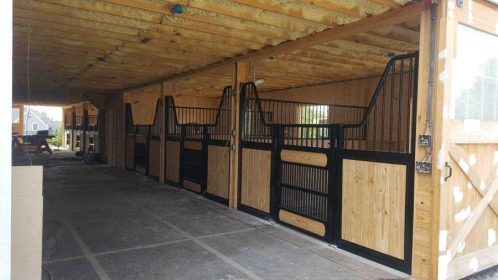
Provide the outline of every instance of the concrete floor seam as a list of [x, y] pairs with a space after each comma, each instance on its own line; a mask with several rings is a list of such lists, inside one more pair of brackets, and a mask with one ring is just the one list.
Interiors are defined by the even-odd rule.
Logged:
[[65, 219], [65, 223], [69, 231], [76, 242], [85, 256], [88, 260], [101, 280], [111, 280], [110, 278], [101, 265], [92, 253], [88, 247], [79, 235], [74, 227], [66, 220]]
[[[209, 252], [213, 254], [234, 268], [245, 274], [252, 279], [257, 280], [265, 280], [260, 277], [250, 270], [236, 262], [232, 259], [230, 257], [226, 256], [217, 250], [206, 244], [197, 238], [193, 236], [187, 232], [182, 230], [171, 223], [162, 217], [159, 217], [157, 214], [145, 207], [143, 208], [159, 221], [172, 228], [178, 232], [188, 237], [192, 241], [203, 248]], [[137, 204], [133, 201], [125, 197], [123, 198], [127, 200], [131, 203], [137, 208], [139, 208]]]

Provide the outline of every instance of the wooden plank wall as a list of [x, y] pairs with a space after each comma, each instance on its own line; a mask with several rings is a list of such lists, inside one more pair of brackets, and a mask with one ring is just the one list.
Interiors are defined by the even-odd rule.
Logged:
[[171, 182], [178, 183], [179, 183], [179, 167], [180, 161], [179, 163], [180, 157], [180, 142], [176, 141], [166, 141], [166, 169], [165, 176], [166, 180]]
[[[443, 219], [447, 222], [448, 244], [457, 237], [460, 232], [466, 228], [466, 221], [471, 218], [472, 212], [484, 197], [476, 188], [483, 188], [483, 193], [490, 187], [493, 179], [497, 176], [498, 164], [498, 144], [481, 144], [467, 143], [449, 147], [451, 158], [450, 164], [453, 168], [453, 175], [447, 182], [452, 192], [451, 196], [441, 198], [447, 212]], [[498, 213], [491, 207], [486, 207], [474, 226], [470, 229], [470, 233], [460, 245], [456, 254], [448, 270], [448, 278], [460, 278], [480, 269], [498, 264], [497, 253], [498, 247]], [[472, 187], [471, 176], [475, 176], [479, 185]], [[493, 201], [498, 204], [498, 197], [495, 196]]]
[[157, 101], [161, 96], [161, 84], [157, 84], [151, 86], [130, 91], [124, 92], [124, 102], [131, 104], [134, 125], [152, 125], [154, 122], [156, 109], [157, 105]]
[[[467, 69], [462, 67], [458, 54], [460, 37], [459, 24], [471, 27], [497, 39], [498, 33], [498, 7], [489, 1], [476, 0], [463, 2], [462, 8], [445, 2], [440, 7], [440, 22], [441, 32], [439, 36], [438, 48], [437, 74], [445, 73], [444, 79], [439, 79], [437, 84], [438, 106], [439, 113], [435, 116], [440, 122], [436, 124], [436, 132], [443, 137], [435, 148], [438, 153], [437, 165], [440, 176], [435, 177], [435, 189], [440, 190], [439, 201], [439, 233], [434, 237], [438, 239], [439, 258], [437, 275], [439, 279], [459, 279], [498, 264], [498, 246], [497, 241], [498, 221], [498, 157], [498, 131], [492, 130], [496, 123], [472, 119], [458, 120], [453, 117], [456, 107], [455, 97], [462, 88], [454, 86], [457, 73], [462, 70], [461, 75], [469, 76]], [[452, 167], [452, 176], [448, 178], [450, 169], [446, 164]], [[489, 95], [484, 102], [491, 102]], [[485, 92], [489, 93], [490, 89], [484, 88]], [[483, 45], [476, 40], [476, 45]]]
[[123, 93], [117, 93], [115, 94], [110, 94], [106, 97], [104, 105], [106, 125], [105, 126], [105, 156], [109, 164], [125, 169], [125, 114], [123, 98]]
[[82, 125], [84, 108], [85, 107], [84, 103], [80, 103], [80, 104], [75, 105], [73, 111], [74, 109], [75, 114], [77, 118], [76, 119], [76, 125]]
[[260, 97], [266, 99], [274, 99], [323, 104], [335, 104], [361, 106], [367, 106], [371, 99], [380, 78], [375, 77], [375, 78], [362, 79], [324, 84], [305, 87], [287, 89], [269, 92], [264, 92], [260, 93]]
[[269, 213], [270, 209], [270, 185], [271, 176], [270, 178], [271, 168], [271, 151], [254, 149], [242, 148], [241, 191], [241, 203], [264, 212]]
[[400, 165], [344, 159], [343, 164], [343, 182], [342, 205], [343, 209], [342, 220], [342, 238], [346, 240], [404, 260], [404, 246], [405, 206], [406, 174], [406, 166]]
[[229, 157], [230, 151], [230, 147], [209, 145], [208, 148], [208, 166], [207, 189], [208, 193], [215, 195], [222, 198], [228, 199], [229, 185]]

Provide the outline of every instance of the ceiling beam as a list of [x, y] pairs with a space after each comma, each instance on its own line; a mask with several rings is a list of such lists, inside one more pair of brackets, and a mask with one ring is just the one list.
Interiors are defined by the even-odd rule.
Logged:
[[204, 66], [197, 69], [174, 75], [158, 80], [124, 89], [122, 90], [128, 90], [145, 86], [150, 84], [187, 78], [201, 73], [228, 66], [238, 62], [247, 62], [282, 54], [301, 49], [329, 42], [335, 40], [350, 37], [363, 32], [367, 32], [377, 28], [399, 24], [407, 20], [420, 14], [423, 10], [427, 9], [427, 4], [424, 2], [408, 5], [386, 13], [370, 17], [345, 25], [340, 26], [320, 32], [302, 37], [292, 41], [287, 41], [277, 45], [268, 47], [242, 55], [231, 58], [215, 63]]

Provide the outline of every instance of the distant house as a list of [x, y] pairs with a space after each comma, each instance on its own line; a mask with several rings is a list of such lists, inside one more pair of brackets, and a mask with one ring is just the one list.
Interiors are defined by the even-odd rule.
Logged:
[[36, 134], [40, 131], [48, 131], [48, 135], [54, 135], [57, 129], [60, 128], [61, 122], [59, 121], [55, 121], [48, 117], [44, 112], [40, 112], [31, 108], [30, 110], [25, 110], [24, 119], [24, 135], [32, 135]]

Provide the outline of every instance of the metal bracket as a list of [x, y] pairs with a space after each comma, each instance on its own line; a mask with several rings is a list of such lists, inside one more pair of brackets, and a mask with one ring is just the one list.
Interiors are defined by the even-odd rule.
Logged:
[[445, 167], [449, 168], [449, 173], [447, 177], [446, 175], [444, 179], [445, 183], [451, 176], [452, 178], [452, 168], [447, 161], [445, 164]]
[[432, 170], [432, 162], [422, 161], [416, 161], [416, 170], [418, 173], [431, 174]]
[[418, 143], [420, 146], [427, 147], [432, 145], [432, 136], [428, 134], [422, 134], [418, 136]]

